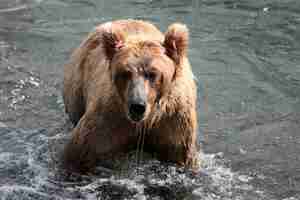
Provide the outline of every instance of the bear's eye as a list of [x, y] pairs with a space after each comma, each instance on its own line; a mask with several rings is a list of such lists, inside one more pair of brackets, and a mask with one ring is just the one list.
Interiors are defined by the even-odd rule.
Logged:
[[145, 78], [149, 80], [151, 82], [155, 82], [157, 76], [155, 72], [146, 72], [145, 74]]

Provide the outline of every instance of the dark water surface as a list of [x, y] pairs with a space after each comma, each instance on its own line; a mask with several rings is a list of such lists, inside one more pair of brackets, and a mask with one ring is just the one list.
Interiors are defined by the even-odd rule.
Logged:
[[[0, 0], [0, 199], [203, 199], [207, 200], [224, 199], [268, 199], [293, 200], [300, 199], [300, 0], [260, 0], [170, 0], [166, 1], [150, 0], [106, 1], [100, 0]], [[113, 171], [99, 168], [99, 174], [88, 176], [76, 176], [67, 180], [62, 177], [57, 166], [58, 154], [69, 135], [70, 125], [64, 113], [64, 107], [61, 94], [63, 74], [63, 66], [71, 52], [94, 26], [102, 22], [121, 18], [134, 18], [152, 21], [164, 31], [171, 22], [180, 21], [189, 25], [191, 39], [189, 55], [199, 87], [200, 138], [204, 152], [201, 172], [195, 173], [146, 158], [137, 168], [132, 158], [121, 170]]]

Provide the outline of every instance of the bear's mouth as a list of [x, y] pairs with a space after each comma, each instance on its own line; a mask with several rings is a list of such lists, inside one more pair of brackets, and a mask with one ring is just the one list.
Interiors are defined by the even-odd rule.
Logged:
[[144, 104], [131, 104], [129, 107], [129, 111], [128, 115], [130, 119], [131, 120], [135, 122], [139, 122], [143, 120], [145, 116], [146, 110], [146, 105]]

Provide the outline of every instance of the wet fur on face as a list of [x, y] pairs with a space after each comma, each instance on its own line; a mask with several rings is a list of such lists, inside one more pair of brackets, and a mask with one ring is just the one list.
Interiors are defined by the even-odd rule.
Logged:
[[156, 111], [156, 107], [163, 95], [167, 94], [171, 83], [175, 73], [175, 65], [165, 53], [166, 52], [163, 46], [158, 43], [139, 41], [141, 42], [130, 43], [126, 44], [119, 50], [112, 59], [111, 65], [112, 79], [118, 93], [123, 102], [123, 108], [129, 120], [133, 121], [130, 116], [129, 106], [131, 99], [131, 94], [135, 88], [141, 88], [145, 95], [145, 112], [140, 121], [146, 120], [151, 113]]

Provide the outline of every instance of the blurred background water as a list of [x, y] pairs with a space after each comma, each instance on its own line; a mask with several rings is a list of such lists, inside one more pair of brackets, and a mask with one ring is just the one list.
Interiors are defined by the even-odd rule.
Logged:
[[[300, 0], [263, 0], [259, 1], [243, 0], [129, 0], [125, 1], [117, 0], [106, 1], [102, 0], [0, 0], [0, 199], [7, 199], [249, 199], [282, 199], [289, 200], [300, 199], [300, 23]], [[112, 171], [102, 171], [99, 175], [77, 176], [71, 181], [62, 179], [56, 168], [57, 153], [61, 148], [70, 132], [70, 125], [65, 115], [61, 92], [64, 66], [72, 50], [78, 46], [83, 37], [99, 23], [122, 18], [132, 18], [150, 21], [164, 31], [170, 23], [177, 21], [187, 24], [190, 30], [190, 43], [189, 56], [199, 88], [199, 138], [204, 152], [202, 170], [197, 174], [149, 159], [139, 166], [126, 171], [125, 175]]]

